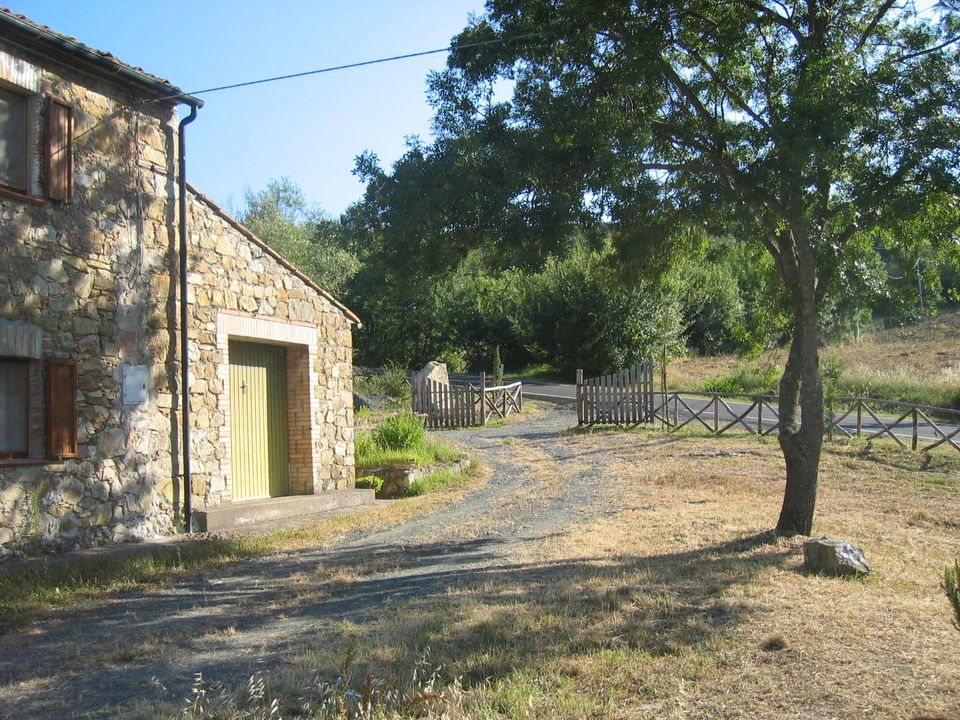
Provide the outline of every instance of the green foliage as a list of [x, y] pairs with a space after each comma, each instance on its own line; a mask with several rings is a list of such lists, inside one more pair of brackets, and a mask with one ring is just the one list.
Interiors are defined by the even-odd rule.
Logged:
[[608, 243], [597, 251], [580, 244], [563, 258], [549, 258], [542, 272], [528, 276], [525, 301], [521, 309], [523, 324], [529, 334], [529, 342], [535, 358], [550, 364], [570, 378], [579, 367], [591, 374], [627, 367], [658, 351], [663, 343], [673, 344], [679, 334], [679, 316], [668, 295], [661, 294], [657, 283], [644, 283], [626, 287], [617, 281], [616, 269], [612, 266], [614, 251]]
[[774, 268], [769, 257], [752, 245], [725, 236], [706, 239], [702, 248], [691, 248], [691, 254], [677, 264], [673, 284], [677, 291], [687, 350], [706, 355], [734, 353], [754, 355], [775, 344], [785, 336], [787, 320], [781, 308]]
[[355, 460], [357, 465], [364, 465], [366, 459], [375, 451], [376, 445], [373, 435], [369, 432], [364, 431], [360, 431], [356, 433], [355, 444]]
[[954, 562], [953, 567], [947, 566], [944, 573], [943, 588], [953, 610], [955, 627], [960, 631], [960, 558]]
[[357, 466], [361, 468], [375, 468], [384, 466], [396, 461], [406, 461], [413, 462], [418, 467], [428, 467], [439, 463], [454, 462], [459, 458], [459, 451], [448, 444], [438, 440], [426, 440], [419, 445], [401, 450], [386, 449], [376, 445], [363, 455], [358, 455], [356, 459]]
[[379, 379], [379, 386], [384, 394], [391, 398], [398, 400], [409, 398], [411, 391], [408, 379], [408, 374], [405, 368], [397, 362], [389, 362], [384, 368], [383, 372]]
[[463, 473], [447, 469], [429, 474], [414, 481], [409, 488], [407, 492], [407, 497], [413, 497], [453, 487], [459, 484], [463, 481]]
[[371, 375], [362, 375], [358, 373], [355, 377], [354, 384], [356, 391], [363, 395], [379, 395], [387, 397], [397, 403], [403, 403], [410, 399], [411, 390], [408, 381], [408, 374], [403, 365], [391, 361], [378, 371]]
[[422, 418], [410, 412], [401, 412], [386, 419], [379, 424], [373, 432], [373, 438], [377, 446], [386, 450], [408, 450], [419, 446], [424, 442], [425, 432]]
[[[383, 484], [383, 479], [375, 474], [356, 478], [355, 485], [357, 489], [373, 489], [377, 494], [381, 491]], [[358, 460], [358, 465], [360, 464]]]
[[779, 380], [783, 371], [782, 367], [771, 364], [762, 364], [752, 363], [727, 376], [705, 380], [697, 389], [703, 392], [759, 394], [769, 394], [777, 392]]
[[270, 181], [265, 189], [257, 193], [246, 191], [244, 199], [246, 207], [240, 214], [240, 220], [254, 233], [322, 287], [337, 295], [343, 292], [348, 281], [358, 271], [358, 261], [354, 254], [345, 249], [339, 222], [328, 217], [317, 207], [309, 204], [298, 185], [286, 177]]

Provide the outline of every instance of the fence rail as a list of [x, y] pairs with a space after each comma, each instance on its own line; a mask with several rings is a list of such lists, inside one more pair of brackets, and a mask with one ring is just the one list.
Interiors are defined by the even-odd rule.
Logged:
[[582, 370], [577, 369], [576, 382], [576, 400], [579, 425], [614, 424], [636, 424], [652, 422], [654, 418], [654, 397], [653, 362], [647, 359], [637, 365], [614, 374], [585, 379]]
[[[943, 445], [960, 451], [960, 427], [945, 427], [942, 419], [932, 419], [930, 415], [960, 419], [960, 411], [872, 398], [842, 397], [833, 402], [832, 419], [827, 421], [825, 431], [830, 440], [837, 435], [848, 438], [861, 437], [868, 439], [890, 438], [904, 449], [927, 452]], [[737, 429], [761, 436], [770, 435], [778, 429], [779, 415], [775, 396], [728, 393], [709, 393], [678, 390], [658, 393], [658, 403], [654, 409], [654, 418], [674, 431], [688, 426], [701, 427], [717, 436]], [[729, 400], [748, 401], [747, 409], [733, 409]], [[892, 416], [884, 417], [880, 408], [896, 408]], [[706, 403], [695, 402], [706, 399]]]
[[506, 385], [487, 387], [485, 374], [481, 374], [479, 386], [471, 383], [459, 384], [448, 384], [429, 379], [415, 380], [411, 379], [413, 412], [424, 415], [427, 428], [438, 429], [486, 425], [491, 419], [506, 418], [512, 413], [523, 411], [522, 383], [518, 382]]

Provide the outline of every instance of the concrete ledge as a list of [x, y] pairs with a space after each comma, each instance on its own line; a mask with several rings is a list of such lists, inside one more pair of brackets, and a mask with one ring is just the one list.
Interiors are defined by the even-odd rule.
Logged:
[[198, 510], [193, 513], [194, 530], [198, 532], [214, 532], [235, 529], [253, 525], [262, 525], [272, 522], [323, 514], [338, 510], [354, 508], [374, 504], [375, 500], [373, 489], [354, 489], [352, 490], [337, 490], [315, 495], [296, 495], [258, 500], [235, 502], [218, 507], [205, 510]]

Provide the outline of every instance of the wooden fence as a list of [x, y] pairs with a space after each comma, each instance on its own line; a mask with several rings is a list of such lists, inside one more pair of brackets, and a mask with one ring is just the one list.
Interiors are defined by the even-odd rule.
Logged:
[[447, 384], [428, 379], [417, 382], [411, 380], [413, 412], [423, 415], [427, 426], [432, 429], [467, 427], [486, 424], [490, 419], [505, 418], [513, 412], [521, 412], [523, 405], [522, 384], [518, 382], [502, 386], [486, 387], [486, 375], [481, 374], [479, 386], [471, 383]]
[[482, 422], [485, 426], [489, 420], [495, 418], [505, 419], [510, 413], [523, 411], [522, 382], [517, 382], [506, 385], [490, 387], [486, 387], [485, 376], [481, 375], [481, 383], [480, 396], [482, 400]]
[[[871, 439], [887, 437], [906, 449], [908, 444], [896, 430], [909, 431], [908, 441], [911, 450], [925, 452], [943, 445], [960, 451], [960, 411], [923, 405], [894, 402], [871, 398], [843, 397], [836, 401], [840, 411], [834, 413], [834, 418], [826, 427], [831, 439], [835, 433], [845, 437], [864, 437]], [[887, 420], [872, 408], [885, 408], [894, 409], [894, 419]], [[940, 425], [946, 425], [947, 421], [930, 419], [932, 414], [951, 419], [958, 427], [944, 429]], [[928, 431], [925, 438], [920, 434], [922, 430]], [[863, 426], [867, 417], [867, 428]]]
[[[714, 434], [721, 435], [733, 429], [744, 429], [749, 433], [765, 436], [777, 429], [779, 420], [778, 409], [772, 404], [777, 399], [773, 396], [730, 393], [706, 393], [682, 391], [672, 391], [658, 395], [660, 401], [654, 411], [655, 418], [671, 429], [678, 430], [686, 426], [702, 427]], [[732, 409], [728, 401], [749, 401], [745, 410]]]
[[576, 370], [576, 401], [579, 425], [614, 424], [636, 424], [653, 422], [655, 414], [655, 393], [652, 360], [645, 360], [637, 365], [614, 374], [585, 379], [582, 370]]
[[[828, 440], [837, 437], [875, 439], [891, 439], [905, 449], [926, 452], [942, 446], [960, 451], [960, 427], [949, 427], [947, 418], [960, 426], [960, 411], [871, 398], [843, 397], [834, 400], [831, 420], [826, 425]], [[763, 436], [774, 434], [778, 429], [779, 415], [775, 396], [728, 393], [706, 393], [687, 391], [673, 391], [658, 394], [658, 403], [654, 410], [655, 418], [674, 431], [687, 426], [702, 428], [717, 435], [736, 430]], [[895, 409], [891, 416], [882, 416], [880, 408]], [[738, 402], [743, 404], [735, 408], [730, 405]]]

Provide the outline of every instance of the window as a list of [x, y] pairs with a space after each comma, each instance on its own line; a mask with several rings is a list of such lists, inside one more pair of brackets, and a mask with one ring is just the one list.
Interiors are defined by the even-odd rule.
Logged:
[[22, 360], [0, 359], [0, 459], [19, 458], [27, 458], [29, 449], [28, 430], [29, 406], [29, 383], [28, 378], [29, 362]]
[[[43, 202], [37, 196], [42, 194], [53, 200], [70, 201], [73, 195], [73, 138], [74, 116], [72, 107], [50, 96], [46, 97], [43, 121], [40, 114], [40, 97], [35, 94], [21, 94], [0, 85], [0, 190], [12, 191], [22, 198], [35, 203]], [[39, 140], [40, 125], [44, 127], [42, 149]], [[38, 173], [42, 173], [43, 187], [38, 184]], [[37, 158], [38, 150], [42, 152], [42, 158]]]
[[[45, 366], [45, 393], [39, 392], [40, 385], [32, 383], [34, 376], [39, 383], [44, 363], [36, 361], [4, 358], [0, 360], [0, 460], [27, 459], [40, 459], [42, 455], [41, 442], [45, 442], [47, 459], [58, 460], [75, 457], [77, 453], [76, 382], [76, 364], [70, 361], [47, 360]], [[45, 419], [45, 437], [37, 436], [31, 438], [31, 416]], [[38, 388], [33, 396], [30, 391], [31, 386]]]
[[22, 192], [27, 192], [27, 98], [0, 87], [0, 185]]

